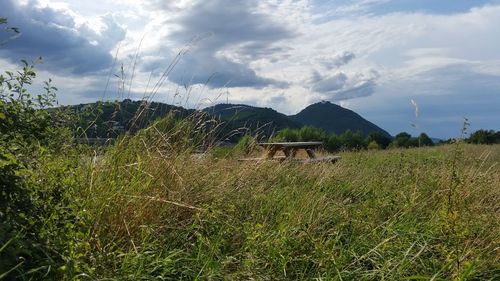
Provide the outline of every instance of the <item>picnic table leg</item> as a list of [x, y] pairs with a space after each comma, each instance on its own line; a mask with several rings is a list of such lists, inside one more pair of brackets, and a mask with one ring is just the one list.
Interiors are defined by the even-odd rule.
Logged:
[[294, 148], [288, 147], [290, 148], [287, 148], [283, 149], [283, 151], [287, 159], [291, 159], [295, 158], [296, 152], [297, 150]]
[[287, 159], [289, 159], [293, 158], [295, 153], [292, 152], [294, 151], [293, 148], [286, 148], [284, 149], [283, 150], [283, 151]]
[[316, 157], [315, 153], [313, 149], [306, 149], [306, 151], [310, 159], [315, 159]]
[[269, 148], [269, 149], [267, 153], [267, 159], [272, 159], [276, 153], [277, 152], [277, 148], [273, 147]]

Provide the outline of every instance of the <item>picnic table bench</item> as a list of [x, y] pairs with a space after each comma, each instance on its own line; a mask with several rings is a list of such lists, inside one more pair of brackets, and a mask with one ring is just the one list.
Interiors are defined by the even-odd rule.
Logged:
[[259, 143], [258, 145], [266, 149], [267, 151], [267, 159], [272, 159], [278, 151], [283, 151], [284, 155], [288, 158], [294, 158], [298, 150], [302, 149], [306, 151], [310, 159], [315, 159], [316, 157], [315, 150], [322, 146], [322, 142], [281, 142], [279, 143]]
[[[264, 158], [241, 159], [244, 161], [253, 160], [294, 160], [298, 150], [305, 150], [309, 158], [301, 161], [309, 163], [324, 162], [335, 162], [340, 159], [340, 156], [317, 157], [315, 151], [324, 144], [321, 142], [279, 142], [277, 143], [258, 143], [258, 145], [262, 147], [266, 150], [266, 154]], [[285, 157], [276, 158], [275, 156], [278, 151], [282, 151]]]

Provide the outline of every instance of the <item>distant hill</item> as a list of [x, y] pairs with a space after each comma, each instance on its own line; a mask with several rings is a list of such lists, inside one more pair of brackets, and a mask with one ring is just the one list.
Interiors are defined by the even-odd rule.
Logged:
[[256, 132], [263, 139], [270, 137], [273, 134], [284, 128], [299, 128], [303, 126], [302, 124], [271, 108], [263, 108], [240, 104], [219, 104], [214, 106], [206, 108], [203, 111], [224, 122], [228, 131], [233, 130], [239, 130], [240, 132], [236, 134], [236, 136], [247, 133], [254, 135]]
[[289, 117], [293, 120], [305, 125], [309, 125], [320, 128], [329, 133], [341, 134], [348, 130], [355, 131], [353, 132], [359, 131], [365, 135], [367, 135], [372, 132], [379, 132], [386, 136], [390, 136], [390, 134], [374, 124], [368, 121], [355, 112], [332, 103], [328, 102], [320, 102], [308, 106], [297, 114]]
[[[329, 133], [341, 134], [348, 130], [362, 132], [365, 136], [372, 132], [379, 132], [386, 136], [390, 136], [387, 132], [354, 112], [329, 102], [322, 102], [308, 106], [296, 115], [287, 116], [271, 108], [263, 108], [240, 104], [220, 104], [202, 109], [208, 118], [213, 118], [223, 122], [218, 128], [218, 137], [234, 141], [244, 134], [258, 135], [261, 140], [267, 139], [280, 130], [286, 128], [300, 128], [309, 125], [320, 128]], [[166, 116], [169, 112], [173, 112], [180, 118], [186, 117], [197, 111], [158, 102], [133, 101], [128, 99], [118, 102], [100, 102], [67, 106], [71, 110], [77, 112], [78, 118], [75, 122], [75, 128], [81, 128], [85, 130], [85, 136], [89, 138], [113, 138], [124, 132], [134, 132], [151, 124], [154, 120]]]
[[[80, 128], [78, 136], [90, 138], [114, 138], [124, 132], [134, 132], [149, 125], [152, 122], [159, 118], [164, 117], [170, 112], [182, 118], [190, 114], [195, 111], [193, 110], [158, 102], [133, 101], [128, 99], [119, 102], [117, 101], [113, 102], [109, 101], [65, 106], [69, 110], [76, 112], [78, 117], [75, 121], [74, 128]], [[80, 135], [83, 131], [81, 130], [85, 130], [84, 135]]]

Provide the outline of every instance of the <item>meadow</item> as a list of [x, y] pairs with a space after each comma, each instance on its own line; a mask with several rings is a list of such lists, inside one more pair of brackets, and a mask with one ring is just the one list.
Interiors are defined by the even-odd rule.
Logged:
[[22, 230], [0, 248], [0, 254], [23, 257], [10, 261], [10, 269], [4, 268], [0, 274], [4, 279], [113, 280], [496, 280], [500, 277], [500, 227], [499, 223], [500, 175], [500, 145], [473, 145], [462, 142], [438, 147], [349, 152], [340, 153], [343, 159], [335, 164], [303, 164], [291, 162], [238, 162], [248, 150], [237, 146], [228, 154], [209, 152], [193, 157], [190, 122], [167, 122], [154, 125], [133, 136], [122, 137], [113, 146], [101, 147], [67, 145], [60, 147], [60, 152], [41, 152], [26, 179], [32, 187], [31, 196], [37, 235]]
[[[48, 80], [43, 86], [45, 92], [38, 95], [31, 94], [29, 88], [36, 76], [34, 66], [23, 60], [22, 70], [0, 74], [0, 280], [500, 280], [500, 145], [474, 145], [457, 138], [448, 144], [433, 147], [395, 148], [338, 152], [343, 158], [336, 163], [304, 164], [296, 162], [241, 162], [237, 159], [260, 153], [249, 137], [230, 149], [210, 145], [222, 139], [204, 126], [214, 120], [190, 118], [176, 119], [172, 113], [138, 132], [122, 134], [113, 144], [103, 146], [75, 143], [75, 135], [85, 134], [91, 126], [72, 128], [76, 117], [62, 108], [54, 108], [56, 88]], [[202, 144], [209, 146], [202, 154], [196, 153]], [[484, 131], [480, 139], [488, 139], [489, 132]]]

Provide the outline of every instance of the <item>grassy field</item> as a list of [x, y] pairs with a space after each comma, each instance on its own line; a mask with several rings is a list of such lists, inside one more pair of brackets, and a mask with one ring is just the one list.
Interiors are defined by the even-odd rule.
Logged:
[[239, 162], [251, 146], [212, 149], [201, 155], [195, 153], [194, 144], [202, 141], [191, 121], [174, 121], [171, 116], [132, 136], [124, 136], [110, 146], [97, 147], [61, 142], [54, 150], [35, 144], [28, 154], [17, 153], [16, 159], [4, 151], [0, 160], [1, 182], [5, 200], [0, 201], [0, 217], [7, 219], [0, 226], [0, 279], [47, 280], [500, 280], [500, 145], [471, 145], [464, 142], [435, 147], [406, 149], [368, 150], [341, 153], [342, 159], [338, 163], [304, 164], [293, 162]]
[[[500, 280], [500, 146], [480, 146], [461, 143], [433, 148], [351, 152], [341, 153], [342, 160], [335, 164], [261, 163], [239, 162], [237, 151], [227, 158], [218, 158], [211, 154], [194, 158], [188, 148], [184, 149], [182, 137], [177, 138], [177, 146], [169, 146], [169, 140], [142, 135], [131, 138], [125, 138], [105, 151], [96, 152], [88, 148], [72, 154], [52, 155], [43, 160], [38, 177], [47, 179], [46, 186], [65, 186], [64, 196], [69, 214], [67, 223], [48, 218], [45, 228], [58, 228], [65, 251], [62, 265], [56, 269], [61, 279], [99, 280], [418, 280]], [[61, 175], [50, 178], [43, 175]]]

